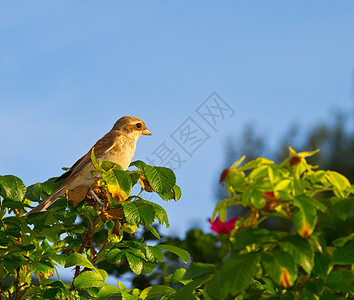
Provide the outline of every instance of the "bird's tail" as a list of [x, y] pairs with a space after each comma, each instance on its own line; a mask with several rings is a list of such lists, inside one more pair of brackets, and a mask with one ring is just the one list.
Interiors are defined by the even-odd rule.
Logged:
[[43, 201], [30, 211], [26, 214], [26, 217], [31, 214], [41, 212], [43, 211], [50, 206], [56, 201], [63, 196], [65, 192], [66, 187], [65, 185], [60, 187], [50, 195], [47, 199]]

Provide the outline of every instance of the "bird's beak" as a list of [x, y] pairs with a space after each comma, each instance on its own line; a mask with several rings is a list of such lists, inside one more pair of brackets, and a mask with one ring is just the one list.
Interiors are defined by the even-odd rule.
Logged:
[[146, 129], [145, 128], [142, 132], [143, 135], [151, 135], [153, 134], [149, 131], [151, 130]]

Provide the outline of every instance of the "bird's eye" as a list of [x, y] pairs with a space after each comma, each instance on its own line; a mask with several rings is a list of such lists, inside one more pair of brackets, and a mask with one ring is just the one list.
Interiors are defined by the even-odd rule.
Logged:
[[135, 127], [138, 129], [141, 129], [142, 125], [141, 123], [136, 123]]

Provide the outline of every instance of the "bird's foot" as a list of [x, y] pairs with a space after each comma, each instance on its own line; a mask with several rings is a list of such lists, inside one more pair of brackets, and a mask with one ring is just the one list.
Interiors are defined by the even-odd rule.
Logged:
[[97, 202], [100, 206], [104, 207], [104, 204], [99, 198], [93, 190], [94, 189], [90, 189], [89, 192]]

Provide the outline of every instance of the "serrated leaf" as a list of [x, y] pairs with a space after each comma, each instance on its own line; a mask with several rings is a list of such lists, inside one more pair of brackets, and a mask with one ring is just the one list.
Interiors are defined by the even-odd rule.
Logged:
[[113, 248], [107, 253], [106, 258], [109, 263], [116, 263], [121, 261], [125, 255], [125, 252], [123, 252], [119, 249], [117, 248]]
[[175, 184], [172, 190], [165, 193], [158, 193], [158, 194], [162, 199], [166, 201], [173, 200], [177, 201], [181, 196], [181, 190], [179, 186]]
[[151, 225], [154, 222], [155, 218], [155, 211], [154, 206], [149, 203], [148, 201], [141, 200], [137, 200], [133, 202], [127, 202], [127, 201], [122, 203], [123, 208], [125, 217], [128, 223], [131, 224], [142, 224], [143, 226], [147, 225]]
[[145, 288], [141, 293], [139, 299], [144, 299], [142, 300], [149, 299], [155, 299], [159, 296], [163, 295], [170, 294], [174, 293], [176, 291], [174, 289], [168, 286], [162, 285], [155, 285]]
[[24, 198], [27, 189], [21, 179], [15, 176], [11, 175], [7, 175], [3, 176], [0, 176], [0, 196], [16, 201], [22, 201]]
[[182, 249], [175, 246], [165, 244], [162, 244], [155, 246], [161, 250], [164, 250], [172, 253], [180, 257], [184, 263], [186, 263], [188, 262], [190, 258], [190, 254], [186, 251]]
[[145, 225], [144, 227], [150, 232], [158, 239], [159, 239], [161, 238], [159, 234], [155, 228], [153, 226], [149, 225]]
[[162, 262], [164, 259], [165, 258], [164, 255], [160, 249], [154, 246], [147, 246], [146, 249], [147, 256], [150, 261], [155, 262]]
[[118, 287], [108, 284], [106, 284], [100, 289], [97, 296], [98, 296], [98, 299], [107, 299], [110, 297], [117, 296], [121, 295], [121, 291]]
[[80, 266], [92, 269], [96, 268], [93, 265], [86, 257], [79, 253], [73, 253], [69, 255], [69, 256], [66, 260], [65, 268], [67, 268], [73, 266]]
[[166, 228], [169, 228], [170, 226], [167, 213], [166, 212], [164, 208], [157, 204], [152, 202], [149, 202], [150, 205], [152, 205], [155, 211], [155, 219], [157, 219], [160, 225], [161, 224], [166, 224]]
[[138, 169], [142, 170], [148, 182], [151, 187], [155, 192], [164, 194], [172, 190], [176, 182], [176, 177], [174, 173], [171, 169], [164, 167], [156, 167], [150, 166], [141, 161], [136, 161], [131, 163], [132, 166], [136, 166]]
[[83, 289], [87, 288], [96, 287], [100, 287], [104, 286], [105, 282], [105, 280], [102, 276], [102, 274], [97, 272], [91, 271], [85, 271], [77, 276], [74, 280], [74, 286], [77, 288], [83, 288]]
[[132, 254], [128, 253], [126, 253], [126, 257], [130, 268], [136, 275], [140, 275], [142, 272], [143, 268], [143, 264], [142, 259]]

